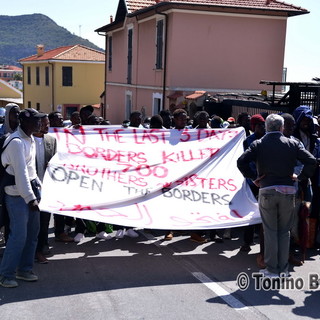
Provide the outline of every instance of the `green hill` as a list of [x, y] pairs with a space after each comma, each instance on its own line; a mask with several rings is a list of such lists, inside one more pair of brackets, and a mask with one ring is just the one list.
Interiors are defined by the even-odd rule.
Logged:
[[89, 41], [73, 34], [66, 29], [56, 24], [53, 20], [46, 16], [41, 14], [28, 14], [30, 15], [10, 16], [0, 15], [0, 64], [19, 65], [18, 60], [36, 54], [36, 44], [45, 44], [45, 51], [62, 46], [81, 44], [94, 49], [103, 50]]

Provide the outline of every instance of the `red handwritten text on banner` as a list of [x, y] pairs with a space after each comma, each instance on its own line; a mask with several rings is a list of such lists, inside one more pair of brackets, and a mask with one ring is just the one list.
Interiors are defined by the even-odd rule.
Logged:
[[61, 214], [114, 224], [161, 229], [208, 229], [241, 226], [260, 222], [257, 204], [236, 165], [236, 161], [243, 151], [242, 143], [245, 136], [242, 128], [216, 130], [212, 129], [159, 130], [153, 129], [121, 128], [117, 126], [87, 127], [78, 129], [56, 128], [52, 133], [58, 140], [58, 152], [50, 162], [45, 176], [41, 209]]

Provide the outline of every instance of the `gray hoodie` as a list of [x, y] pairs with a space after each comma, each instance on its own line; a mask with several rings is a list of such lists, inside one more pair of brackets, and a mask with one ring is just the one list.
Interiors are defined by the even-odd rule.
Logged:
[[16, 130], [14, 130], [10, 127], [9, 120], [9, 115], [12, 108], [17, 107], [18, 107], [20, 111], [20, 107], [17, 104], [13, 103], [10, 103], [5, 106], [6, 111], [5, 116], [5, 120], [3, 126], [2, 125], [0, 135], [3, 135], [8, 133], [12, 133]]

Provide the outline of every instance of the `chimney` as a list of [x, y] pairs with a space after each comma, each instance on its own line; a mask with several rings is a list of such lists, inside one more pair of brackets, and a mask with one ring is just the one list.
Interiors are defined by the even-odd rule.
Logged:
[[36, 47], [37, 51], [37, 56], [39, 57], [43, 55], [44, 53], [44, 47], [46, 47], [42, 44], [38, 44]]
[[110, 15], [110, 23], [113, 23], [113, 17], [114, 16]]

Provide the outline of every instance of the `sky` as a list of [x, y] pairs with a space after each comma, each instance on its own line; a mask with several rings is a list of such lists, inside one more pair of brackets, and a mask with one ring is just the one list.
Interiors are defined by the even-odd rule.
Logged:
[[[26, 14], [41, 13], [47, 16], [53, 20], [60, 26], [81, 37], [89, 40], [104, 49], [105, 44], [103, 36], [99, 36], [94, 30], [103, 26], [110, 22], [110, 15], [115, 16], [118, 4], [118, 0], [92, 0], [88, 2], [87, 0], [56, 0], [52, 2], [47, 2], [36, 0], [15, 0], [14, 4], [9, 1], [2, 1], [0, 9], [0, 15], [21, 15]], [[286, 46], [284, 66], [287, 68], [287, 81], [298, 82], [307, 82], [311, 81], [313, 77], [320, 77], [320, 43], [319, 39], [320, 23], [320, 0], [285, 0], [286, 3], [302, 7], [311, 12], [308, 14], [288, 18], [287, 29]]]

